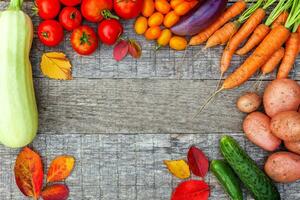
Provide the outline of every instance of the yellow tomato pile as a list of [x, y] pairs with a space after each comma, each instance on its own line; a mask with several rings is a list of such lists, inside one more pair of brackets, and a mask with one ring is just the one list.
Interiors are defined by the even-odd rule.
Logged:
[[170, 29], [173, 26], [179, 21], [180, 17], [186, 14], [193, 8], [197, 5], [198, 1], [196, 0], [144, 0], [142, 15], [138, 17], [134, 25], [134, 28], [137, 34], [144, 35], [147, 40], [157, 40], [158, 49], [160, 47], [169, 45], [172, 49], [179, 50], [184, 50], [187, 46], [187, 42], [186, 38], [178, 36], [173, 35]]

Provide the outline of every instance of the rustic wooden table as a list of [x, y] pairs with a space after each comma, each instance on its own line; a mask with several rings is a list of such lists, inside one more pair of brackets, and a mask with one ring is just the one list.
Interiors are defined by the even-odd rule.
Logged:
[[[203, 149], [210, 159], [221, 157], [218, 147], [218, 142], [221, 136], [225, 134], [232, 135], [261, 166], [266, 158], [267, 153], [249, 142], [242, 132], [241, 125], [244, 115], [236, 110], [234, 103], [237, 97], [251, 86], [256, 79], [235, 90], [223, 92], [199, 117], [192, 119], [193, 115], [209, 94], [213, 91], [219, 77], [219, 61], [222, 47], [204, 50], [202, 46], [189, 48], [186, 54], [186, 59], [182, 59], [185, 53], [172, 51], [168, 48], [163, 48], [157, 52], [153, 51], [154, 42], [147, 42], [142, 38], [135, 35], [132, 30], [132, 22], [126, 22], [126, 35], [138, 39], [143, 47], [143, 57], [139, 60], [134, 60], [128, 57], [119, 64], [112, 59], [112, 49], [101, 44], [101, 48], [90, 57], [82, 57], [77, 55], [70, 46], [69, 35], [58, 48], [45, 48], [35, 37], [31, 55], [33, 67], [35, 86], [39, 109], [39, 132], [32, 145], [43, 157], [45, 168], [56, 155], [69, 154], [76, 156], [77, 162], [73, 175], [67, 180], [71, 193], [69, 199], [76, 200], [159, 200], [168, 200], [172, 190], [180, 181], [170, 175], [163, 164], [163, 159], [173, 159], [184, 158], [190, 145], [194, 144]], [[46, 79], [41, 73], [39, 67], [41, 53], [49, 51], [62, 51], [67, 53], [68, 57], [72, 60], [74, 81], [61, 81]], [[13, 174], [14, 161], [20, 149], [10, 149], [0, 146], [0, 200], [25, 199], [16, 186]], [[300, 181], [290, 184], [277, 184], [283, 199], [288, 200], [295, 200], [300, 199]], [[214, 177], [210, 173], [206, 179], [211, 186], [211, 199], [219, 200], [228, 199]], [[299, 57], [291, 77], [300, 81], [300, 62]], [[33, 2], [24, 2], [24, 10], [30, 14]], [[243, 61], [244, 57], [234, 57], [233, 68]], [[274, 74], [264, 79], [263, 85], [273, 78]], [[6, 8], [7, 2], [0, 2], [0, 9]], [[32, 17], [36, 26], [39, 22], [38, 17]], [[245, 192], [245, 199], [252, 199]]]

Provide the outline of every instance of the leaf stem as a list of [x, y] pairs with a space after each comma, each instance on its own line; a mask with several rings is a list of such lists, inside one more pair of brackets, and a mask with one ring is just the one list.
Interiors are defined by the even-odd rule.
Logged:
[[293, 2], [293, 0], [280, 0], [279, 2], [270, 14], [265, 23], [265, 25], [270, 26], [274, 21], [283, 11], [287, 10], [292, 6]]
[[261, 6], [264, 1], [265, 0], [258, 0], [257, 2], [253, 4], [241, 15], [237, 21], [239, 22], [237, 23], [243, 24], [252, 14], [252, 13], [260, 7], [261, 7]]

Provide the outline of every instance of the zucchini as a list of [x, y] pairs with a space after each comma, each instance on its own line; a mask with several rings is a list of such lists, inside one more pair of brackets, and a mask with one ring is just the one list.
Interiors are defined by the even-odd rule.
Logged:
[[280, 195], [275, 185], [265, 173], [261, 170], [259, 168], [256, 164], [240, 146], [235, 139], [229, 136], [225, 136], [221, 138], [220, 145], [221, 152], [227, 161], [243, 183], [246, 187], [253, 195], [256, 200], [280, 200]]
[[239, 179], [227, 162], [223, 160], [212, 160], [210, 166], [210, 168], [212, 172], [216, 177], [221, 184], [224, 189], [228, 195], [229, 195], [232, 200], [243, 200], [243, 193], [240, 185], [241, 183]]
[[0, 25], [1, 29], [0, 34], [0, 97], [1, 114], [0, 117], [0, 142], [9, 147], [21, 147], [26, 145], [32, 141], [36, 135], [38, 124], [38, 114], [33, 84], [32, 69], [29, 57], [33, 36], [33, 26], [30, 17], [21, 10], [23, 0], [11, 0], [10, 4], [7, 10], [2, 12], [0, 16]]

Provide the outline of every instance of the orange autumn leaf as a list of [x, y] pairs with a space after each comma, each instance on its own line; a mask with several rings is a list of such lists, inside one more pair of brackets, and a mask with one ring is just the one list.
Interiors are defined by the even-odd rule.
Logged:
[[71, 156], [57, 156], [51, 163], [48, 171], [47, 178], [47, 183], [49, 182], [62, 181], [68, 177], [72, 171], [74, 167], [75, 162], [75, 158]]
[[48, 187], [44, 188], [41, 194], [43, 200], [64, 200], [68, 199], [69, 194], [69, 190], [67, 186], [63, 184], [53, 184], [55, 185], [46, 186]]
[[16, 183], [20, 190], [25, 196], [32, 197], [35, 199], [39, 198], [43, 182], [43, 167], [41, 159], [39, 155], [28, 147], [25, 147], [19, 154], [16, 160], [14, 168], [15, 178]]
[[170, 172], [171, 173], [176, 177], [181, 179], [185, 179], [190, 177], [190, 170], [188, 165], [185, 160], [165, 160], [164, 163], [167, 167]]
[[50, 53], [45, 53], [42, 55], [41, 68], [42, 73], [46, 76], [53, 79], [64, 80], [70, 80], [72, 79], [71, 68], [72, 66], [70, 62], [67, 58], [65, 54], [60, 52], [48, 52]]

